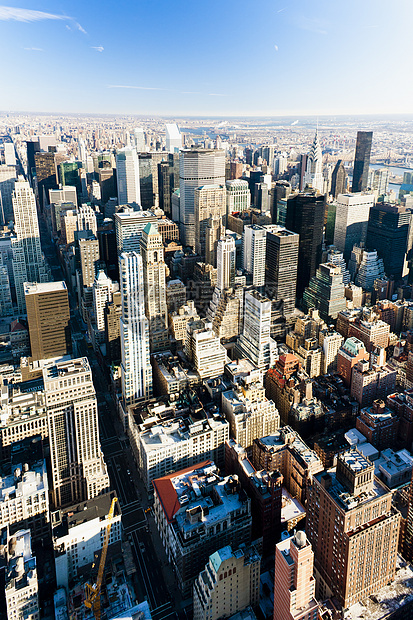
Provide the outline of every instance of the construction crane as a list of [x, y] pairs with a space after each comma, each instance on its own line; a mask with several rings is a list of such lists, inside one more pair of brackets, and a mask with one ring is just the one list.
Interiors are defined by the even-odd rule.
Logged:
[[102, 581], [104, 572], [112, 522], [114, 514], [115, 505], [118, 499], [115, 495], [112, 500], [109, 512], [107, 517], [108, 521], [106, 528], [105, 536], [100, 560], [97, 579], [94, 584], [87, 583], [85, 587], [85, 602], [84, 600], [85, 607], [92, 610], [95, 618], [95, 620], [100, 620], [101, 616], [100, 598]]

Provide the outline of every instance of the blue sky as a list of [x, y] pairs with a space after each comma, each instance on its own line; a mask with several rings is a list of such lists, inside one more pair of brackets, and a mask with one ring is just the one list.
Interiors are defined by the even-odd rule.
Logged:
[[264, 0], [254, 3], [244, 0], [127, 0], [15, 1], [0, 7], [0, 110], [21, 110], [45, 112], [82, 112], [168, 115], [243, 115], [413, 113], [413, 82], [411, 66], [413, 55], [413, 4], [412, 0], [348, 0], [341, 2], [334, 0]]

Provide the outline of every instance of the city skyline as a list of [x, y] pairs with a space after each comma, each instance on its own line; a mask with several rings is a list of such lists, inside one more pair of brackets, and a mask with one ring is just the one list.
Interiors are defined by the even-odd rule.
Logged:
[[[318, 0], [309, 8], [303, 0], [289, 6], [281, 0], [261, 2], [259, 11], [252, 12], [249, 6], [230, 1], [224, 4], [212, 1], [207, 12], [198, 7], [189, 8], [183, 3], [157, 3], [157, 7], [139, 4], [131, 10], [128, 3], [102, 8], [97, 2], [81, 3], [76, 0], [71, 4], [69, 16], [59, 4], [46, 0], [35, 6], [27, 2], [17, 2], [15, 7], [0, 5], [0, 48], [4, 56], [12, 50], [14, 63], [3, 66], [4, 78], [9, 87], [0, 99], [0, 108], [7, 110], [79, 113], [106, 113], [117, 114], [253, 116], [410, 113], [408, 102], [413, 87], [405, 80], [413, 44], [409, 37], [408, 26], [413, 9], [407, 0], [396, 0], [397, 10], [390, 11], [384, 1], [357, 3], [353, 0], [344, 6], [337, 6], [325, 0]], [[390, 74], [392, 83], [403, 83], [404, 97], [395, 101], [392, 88], [380, 88], [380, 97], [372, 84], [382, 84]], [[36, 71], [14, 71], [16, 66], [36, 66]], [[230, 66], [225, 60], [233, 57]]]

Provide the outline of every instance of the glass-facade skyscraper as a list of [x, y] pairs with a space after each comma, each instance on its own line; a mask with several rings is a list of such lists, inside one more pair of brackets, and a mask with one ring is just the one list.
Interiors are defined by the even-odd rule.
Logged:
[[352, 188], [352, 193], [365, 191], [368, 185], [368, 180], [371, 148], [372, 144], [373, 132], [359, 131], [357, 134], [357, 138], [354, 165]]

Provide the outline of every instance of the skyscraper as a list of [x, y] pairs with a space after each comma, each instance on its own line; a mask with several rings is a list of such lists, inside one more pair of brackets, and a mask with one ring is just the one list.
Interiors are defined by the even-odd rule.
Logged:
[[125, 147], [117, 151], [116, 156], [117, 183], [118, 199], [118, 204], [121, 205], [125, 204], [140, 205], [141, 198], [140, 193], [139, 160], [136, 149]]
[[24, 291], [23, 287], [24, 282], [47, 282], [49, 278], [45, 261], [41, 248], [36, 203], [33, 191], [28, 182], [19, 177], [13, 192], [13, 204], [16, 238], [13, 242], [13, 268], [16, 292], [18, 311], [24, 313], [25, 305]]
[[234, 212], [241, 212], [250, 208], [251, 200], [251, 194], [247, 180], [240, 179], [226, 180], [226, 192], [227, 214], [230, 214]]
[[56, 508], [68, 506], [94, 497], [109, 490], [110, 483], [100, 446], [96, 393], [93, 383], [90, 365], [86, 357], [72, 360], [59, 362], [43, 369], [43, 376], [48, 423], [52, 473], [53, 503]]
[[369, 131], [357, 131], [357, 137], [352, 184], [352, 193], [359, 192], [366, 190], [368, 185], [368, 180], [371, 148], [372, 144], [373, 132]]
[[125, 412], [127, 406], [135, 403], [139, 400], [149, 399], [152, 395], [152, 368], [150, 362], [149, 322], [145, 314], [144, 282], [142, 258], [137, 252], [121, 253], [119, 261], [121, 296], [122, 300], [122, 314], [120, 322], [121, 342], [121, 357], [122, 393]]
[[273, 620], [305, 620], [316, 619], [319, 607], [315, 597], [315, 589], [316, 583], [313, 575], [314, 555], [311, 545], [307, 539], [305, 532], [299, 530], [293, 536], [277, 544], [275, 550], [275, 556], [274, 607], [274, 613]]
[[12, 195], [16, 178], [16, 167], [14, 166], [0, 165], [0, 224], [7, 225], [13, 218], [13, 214]]
[[318, 585], [321, 593], [330, 590], [344, 608], [348, 607], [376, 592], [393, 580], [396, 568], [398, 538], [400, 523], [400, 514], [392, 508], [392, 493], [374, 476], [374, 464], [354, 447], [338, 454], [336, 467], [315, 475], [309, 488], [306, 531], [313, 548], [315, 556], [315, 566], [319, 574]]
[[141, 241], [141, 253], [143, 265], [143, 270], [145, 301], [145, 309], [149, 324], [151, 347], [151, 352], [155, 352], [163, 350], [168, 347], [168, 313], [166, 299], [166, 266], [164, 260], [164, 249], [162, 241], [162, 237], [157, 228], [154, 224], [148, 223], [143, 231]]
[[348, 193], [346, 194], [340, 194], [337, 199], [334, 235], [334, 244], [339, 251], [343, 253], [345, 260], [349, 260], [353, 246], [361, 243], [365, 243], [367, 231], [367, 223], [369, 219], [369, 212], [374, 203], [374, 194], [368, 194], [358, 193], [356, 194]]
[[307, 186], [322, 193], [324, 192], [324, 180], [322, 172], [322, 152], [320, 142], [319, 143], [318, 131], [316, 131], [312, 146], [308, 155], [306, 171], [304, 178], [304, 188]]
[[89, 237], [79, 239], [79, 249], [81, 270], [82, 284], [85, 287], [91, 287], [94, 281], [100, 257], [99, 242], [91, 232]]
[[44, 204], [47, 204], [49, 199], [49, 189], [57, 189], [58, 186], [57, 181], [56, 157], [54, 152], [36, 152], [34, 155], [38, 192], [39, 201], [41, 209], [43, 209]]
[[106, 306], [106, 304], [112, 301], [113, 285], [112, 281], [103, 270], [99, 270], [93, 283], [93, 302], [94, 316], [99, 339], [102, 343], [104, 341], [105, 333], [105, 317], [104, 313]]
[[266, 291], [271, 300], [280, 301], [283, 303], [283, 315], [287, 317], [293, 313], [295, 308], [298, 257], [299, 239], [299, 235], [288, 230], [280, 226], [272, 225], [266, 227], [267, 234], [266, 247], [266, 275], [265, 279]]
[[289, 230], [299, 234], [298, 274], [297, 275], [297, 298], [301, 299], [302, 295], [312, 276], [314, 276], [321, 259], [323, 235], [325, 204], [324, 196], [320, 195], [313, 191], [307, 191], [288, 198], [287, 203], [287, 210], [285, 227]]
[[196, 188], [194, 192], [195, 231], [195, 252], [201, 256], [201, 261], [205, 263], [206, 251], [206, 230], [208, 221], [211, 216], [225, 219], [226, 211], [226, 194], [225, 187], [221, 185], [207, 185]]
[[119, 257], [124, 252], [135, 252], [140, 253], [140, 242], [143, 230], [149, 222], [156, 223], [158, 218], [150, 212], [144, 211], [136, 211], [131, 208], [125, 207], [114, 215], [116, 235], [117, 252]]
[[242, 355], [246, 356], [249, 360], [261, 370], [267, 370], [273, 363], [276, 350], [276, 342], [270, 337], [271, 319], [271, 301], [256, 291], [245, 291], [244, 310], [244, 319], [243, 332], [240, 337], [237, 346]]
[[244, 270], [252, 275], [252, 282], [253, 286], [260, 287], [265, 285], [265, 265], [267, 232], [265, 228], [257, 225], [248, 225], [244, 227], [242, 241], [243, 263]]
[[188, 246], [195, 247], [195, 211], [194, 196], [195, 188], [207, 185], [225, 185], [225, 154], [224, 150], [215, 149], [186, 149], [181, 151], [180, 156], [180, 224], [183, 243]]
[[235, 241], [232, 236], [226, 236], [218, 241], [217, 248], [217, 288], [223, 290], [232, 287], [235, 281], [236, 265], [236, 252]]
[[182, 147], [182, 137], [176, 124], [174, 123], [172, 124], [166, 124], [166, 151], [169, 153], [173, 153], [179, 151]]
[[39, 360], [63, 356], [71, 351], [71, 336], [69, 323], [70, 319], [70, 312], [67, 287], [64, 281], [39, 284], [35, 283], [25, 283], [24, 288], [31, 349], [31, 355], [34, 360]]
[[383, 259], [384, 266], [386, 275], [398, 279], [407, 274], [407, 260], [412, 249], [413, 235], [413, 231], [411, 226], [412, 216], [411, 210], [403, 206], [382, 203], [378, 203], [371, 208], [368, 223], [366, 245], [368, 250], [377, 250], [378, 256]]
[[338, 313], [346, 309], [346, 301], [344, 293], [344, 288], [343, 277], [340, 266], [329, 263], [320, 264], [316, 272], [316, 275], [311, 278], [309, 285], [305, 290], [303, 296], [303, 302], [307, 311], [311, 308], [315, 308], [319, 310], [320, 317], [327, 322], [337, 318]]
[[346, 189], [346, 173], [343, 162], [340, 158], [336, 164], [332, 173], [330, 194], [335, 198], [344, 193]]

